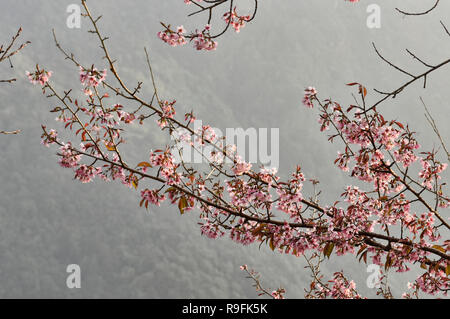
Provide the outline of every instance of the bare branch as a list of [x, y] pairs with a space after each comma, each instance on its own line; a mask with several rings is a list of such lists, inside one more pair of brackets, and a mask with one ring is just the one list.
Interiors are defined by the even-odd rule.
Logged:
[[440, 1], [441, 0], [436, 0], [435, 4], [429, 9], [425, 11], [421, 12], [413, 13], [404, 11], [399, 9], [400, 8], [395, 8], [398, 12], [404, 14], [404, 15], [413, 16], [418, 16], [425, 15], [429, 13], [435, 9], [438, 5]]

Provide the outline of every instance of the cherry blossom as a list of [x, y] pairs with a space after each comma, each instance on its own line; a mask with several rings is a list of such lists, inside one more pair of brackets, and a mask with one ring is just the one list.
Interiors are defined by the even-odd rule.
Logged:
[[313, 107], [312, 98], [314, 98], [317, 93], [316, 89], [313, 87], [309, 87], [305, 89], [304, 94], [303, 103], [306, 107], [311, 108]]
[[223, 16], [223, 18], [227, 24], [231, 24], [237, 33], [239, 33], [241, 28], [245, 26], [245, 23], [251, 20], [251, 16], [249, 15], [243, 16], [239, 16], [236, 11], [236, 7], [235, 6], [231, 12], [226, 12]]
[[[102, 46], [108, 68], [121, 87], [116, 89], [106, 80], [106, 71], [99, 72], [94, 66], [86, 69], [70, 55], [65, 55], [80, 69], [81, 92], [89, 88], [89, 96], [81, 103], [69, 93], [60, 94], [48, 80], [48, 72], [38, 69], [32, 78], [41, 83], [43, 93], [57, 101], [59, 106], [51, 110], [68, 134], [59, 134], [43, 126], [42, 144], [58, 147], [59, 165], [72, 171], [76, 180], [87, 184], [97, 176], [105, 181], [116, 181], [140, 194], [140, 207], [159, 206], [164, 202], [177, 206], [180, 214], [198, 212], [200, 234], [212, 239], [226, 237], [241, 245], [258, 244], [278, 253], [307, 258], [311, 254], [320, 260], [334, 256], [352, 255], [360, 262], [370, 262], [383, 267], [384, 271], [407, 272], [414, 266], [424, 270], [411, 285], [412, 293], [406, 293], [405, 297], [420, 293], [445, 295], [450, 288], [448, 278], [450, 241], [446, 239], [449, 230], [448, 219], [442, 216], [450, 201], [441, 177], [448, 164], [439, 160], [438, 152], [421, 147], [415, 134], [406, 123], [386, 118], [377, 107], [368, 107], [366, 87], [358, 83], [347, 84], [358, 88], [355, 100], [341, 102], [321, 98], [315, 87], [307, 87], [303, 94], [303, 104], [308, 110], [299, 107], [299, 112], [318, 111], [319, 131], [328, 134], [328, 139], [339, 149], [335, 162], [337, 172], [348, 175], [349, 183], [330, 201], [320, 198], [320, 183], [299, 165], [284, 179], [275, 168], [252, 165], [237, 155], [235, 145], [226, 144], [210, 125], [193, 126], [194, 113], [177, 114], [174, 99], [161, 99], [155, 85], [152, 101], [140, 96], [141, 84], [131, 90], [120, 78], [108, 50]], [[176, 159], [174, 140], [164, 145], [141, 145], [147, 153], [137, 160], [123, 152], [122, 145], [127, 142], [127, 131], [137, 118], [140, 125], [152, 125], [171, 136], [174, 131], [184, 130], [177, 140], [188, 141], [193, 148], [208, 146], [211, 150], [202, 166]], [[314, 277], [307, 296], [313, 298], [363, 298], [356, 290], [355, 282], [346, 278], [343, 272], [335, 272], [331, 280], [327, 281], [310, 264]], [[186, 37], [184, 28], [180, 27], [174, 32], [167, 25], [164, 37], [183, 36], [201, 50], [210, 50], [215, 45], [208, 26]], [[281, 289], [265, 292], [273, 298], [283, 298], [285, 291]], [[245, 266], [241, 268], [257, 281], [256, 275]], [[238, 16], [230, 16], [229, 23]], [[91, 19], [97, 30], [96, 19]], [[47, 79], [39, 79], [46, 74]]]
[[36, 65], [36, 71], [32, 73], [26, 70], [26, 74], [30, 82], [34, 85], [39, 83], [43, 87], [49, 80], [53, 73], [52, 71], [40, 70], [38, 65], [37, 67]]

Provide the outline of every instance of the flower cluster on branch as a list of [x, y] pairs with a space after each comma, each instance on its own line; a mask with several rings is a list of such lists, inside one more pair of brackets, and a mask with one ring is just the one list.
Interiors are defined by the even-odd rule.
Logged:
[[[346, 186], [333, 204], [321, 204], [316, 194], [304, 194], [303, 184], [310, 183], [316, 188], [318, 181], [311, 179], [298, 165], [288, 179], [282, 179], [274, 168], [266, 167], [255, 168], [237, 155], [235, 146], [227, 144], [208, 124], [197, 130], [192, 129], [193, 112], [177, 116], [176, 100], [162, 100], [153, 81], [153, 99], [149, 102], [140, 97], [142, 82], [132, 90], [121, 78], [98, 27], [99, 19], [93, 17], [84, 1], [81, 1], [100, 44], [107, 64], [105, 71], [99, 71], [93, 66], [86, 68], [73, 55], [68, 53], [56, 42], [57, 47], [80, 71], [80, 81], [85, 97], [83, 101], [72, 98], [72, 91], [57, 92], [50, 80], [51, 72], [37, 67], [35, 73], [29, 73], [32, 83], [40, 85], [44, 94], [57, 100], [57, 106], [52, 110], [67, 130], [74, 132], [70, 140], [60, 139], [56, 130], [49, 130], [43, 125], [43, 145], [58, 145], [59, 165], [73, 170], [75, 178], [86, 184], [97, 177], [105, 181], [117, 181], [140, 192], [140, 205], [147, 208], [151, 205], [158, 206], [165, 202], [177, 205], [181, 214], [198, 211], [201, 234], [213, 239], [225, 236], [242, 245], [257, 243], [284, 254], [305, 256], [309, 253], [330, 257], [333, 253], [337, 255], [354, 255], [359, 261], [370, 262], [383, 267], [385, 271], [407, 272], [415, 265], [425, 270], [410, 286], [414, 291], [404, 297], [409, 297], [421, 291], [430, 294], [446, 294], [450, 288], [450, 241], [446, 240], [449, 229], [448, 218], [442, 215], [450, 204], [441, 175], [448, 165], [439, 161], [437, 152], [433, 150], [420, 151], [421, 147], [409, 126], [397, 120], [386, 119], [376, 105], [367, 104], [367, 89], [360, 83], [347, 84], [357, 89], [358, 97], [353, 104], [345, 105], [330, 99], [320, 99], [316, 89], [310, 86], [304, 90], [303, 103], [309, 109], [318, 108], [319, 131], [330, 132], [329, 141], [340, 141], [341, 149], [334, 164], [355, 179], [355, 185]], [[126, 128], [139, 120], [139, 125], [143, 125], [153, 118], [150, 124], [169, 134], [180, 129], [186, 132], [180, 139], [210, 146], [212, 156], [205, 156], [208, 166], [199, 167], [183, 161], [176, 162], [177, 141], [153, 151], [149, 148], [149, 156], [132, 165], [120, 151], [120, 145], [126, 142]], [[324, 283], [312, 264], [314, 278], [307, 296], [321, 298], [363, 298], [357, 292], [354, 282], [346, 278], [342, 272], [336, 272], [330, 283]], [[167, 42], [176, 45], [183, 44], [189, 38], [181, 27], [172, 32], [169, 26], [158, 36]], [[228, 24], [250, 21], [251, 17], [238, 16], [233, 6], [226, 18]], [[195, 41], [212, 41], [209, 27], [189, 39]], [[268, 294], [275, 298], [283, 298], [284, 290], [280, 289]], [[114, 96], [126, 99], [126, 105], [118, 104]], [[107, 68], [118, 87], [112, 84], [106, 74]], [[216, 6], [229, 1], [207, 1]], [[415, 165], [419, 166], [419, 174], [413, 174]], [[255, 280], [255, 273], [243, 268]], [[152, 69], [147, 55], [150, 74], [153, 79]], [[199, 5], [200, 1], [184, 1]], [[385, 290], [382, 295], [391, 295]]]

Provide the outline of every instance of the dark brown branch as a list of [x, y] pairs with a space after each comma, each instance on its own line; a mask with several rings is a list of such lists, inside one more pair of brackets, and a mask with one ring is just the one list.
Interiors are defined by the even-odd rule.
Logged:
[[425, 11], [421, 12], [414, 13], [410, 12], [408, 12], [398, 9], [400, 8], [395, 8], [398, 12], [404, 14], [404, 15], [413, 16], [418, 16], [425, 15], [429, 13], [435, 9], [438, 5], [440, 1], [441, 0], [436, 0], [435, 4], [429, 9]]
[[381, 54], [378, 50], [375, 44], [375, 43], [372, 42], [373, 47], [378, 56], [389, 65], [402, 73], [403, 73], [413, 78], [415, 78], [415, 76], [408, 72], [402, 69], [391, 62], [385, 58]]

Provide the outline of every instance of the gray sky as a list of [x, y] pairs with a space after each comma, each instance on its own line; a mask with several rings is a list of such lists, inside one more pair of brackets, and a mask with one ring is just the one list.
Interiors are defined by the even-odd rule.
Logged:
[[[73, 181], [72, 173], [57, 166], [55, 150], [40, 146], [40, 125], [57, 126], [48, 110], [55, 105], [27, 82], [24, 73], [37, 63], [54, 72], [52, 79], [60, 90], [79, 86], [77, 69], [63, 58], [54, 46], [51, 31], [54, 27], [61, 44], [87, 65], [94, 63], [102, 68], [101, 55], [94, 37], [87, 33], [87, 21], [82, 19], [82, 29], [69, 29], [66, 25], [66, 6], [77, 1], [4, 0], [0, 40], [5, 43], [20, 25], [24, 28], [22, 39], [32, 41], [31, 45], [13, 59], [14, 70], [4, 63], [0, 68], [4, 78], [17, 77], [15, 85], [0, 85], [0, 130], [22, 129], [21, 135], [0, 138], [0, 297], [103, 298], [124, 297], [153, 298], [228, 298], [257, 297], [250, 282], [238, 268], [244, 263], [261, 272], [264, 284], [269, 288], [286, 287], [289, 297], [301, 298], [309, 278], [303, 259], [279, 254], [258, 246], [242, 247], [225, 238], [213, 241], [201, 236], [195, 211], [181, 216], [176, 207], [139, 209], [139, 194], [120, 185], [97, 182], [86, 185]], [[424, 17], [402, 17], [393, 8], [398, 7], [420, 11], [419, 1], [381, 0], [352, 4], [339, 0], [262, 0], [256, 20], [237, 34], [230, 32], [219, 39], [219, 49], [213, 52], [197, 52], [190, 47], [171, 48], [156, 38], [161, 21], [190, 28], [204, 22], [200, 18], [188, 19], [189, 8], [180, 0], [141, 0], [137, 1], [97, 0], [89, 3], [92, 12], [103, 15], [100, 26], [109, 39], [110, 50], [125, 80], [149, 82], [143, 47], [149, 48], [159, 90], [164, 98], [177, 100], [178, 111], [194, 109], [198, 117], [215, 127], [280, 128], [280, 173], [285, 176], [300, 164], [309, 177], [320, 179], [324, 203], [334, 202], [350, 180], [332, 165], [338, 147], [328, 143], [326, 135], [319, 132], [316, 113], [301, 106], [303, 87], [314, 85], [322, 98], [330, 97], [344, 104], [352, 104], [351, 89], [344, 84], [357, 81], [372, 89], [393, 90], [408, 79], [384, 64], [373, 51], [371, 41], [375, 42], [383, 54], [407, 69], [419, 72], [422, 66], [409, 58], [404, 48], [409, 48], [432, 64], [448, 58], [450, 39], [443, 32], [438, 20], [450, 23], [450, 3], [444, 2], [436, 12]], [[421, 144], [429, 148], [439, 144], [425, 120], [419, 96], [424, 98], [436, 118], [444, 138], [450, 140], [449, 114], [448, 70], [443, 69], [430, 76], [426, 91], [418, 83], [382, 107], [385, 114], [409, 123], [418, 134]], [[164, 142], [154, 126], [142, 129], [130, 130], [127, 148], [133, 160], [141, 158]], [[366, 285], [366, 267], [353, 259], [333, 257], [323, 266], [324, 272], [341, 270], [354, 276], [362, 293], [374, 295]], [[66, 266], [73, 263], [81, 265], [82, 289], [69, 290], [66, 286]], [[369, 30], [366, 25], [368, 3], [380, 4], [382, 28]], [[393, 275], [391, 279], [395, 294], [404, 291], [407, 279]], [[374, 101], [379, 97], [371, 92], [370, 100]]]

